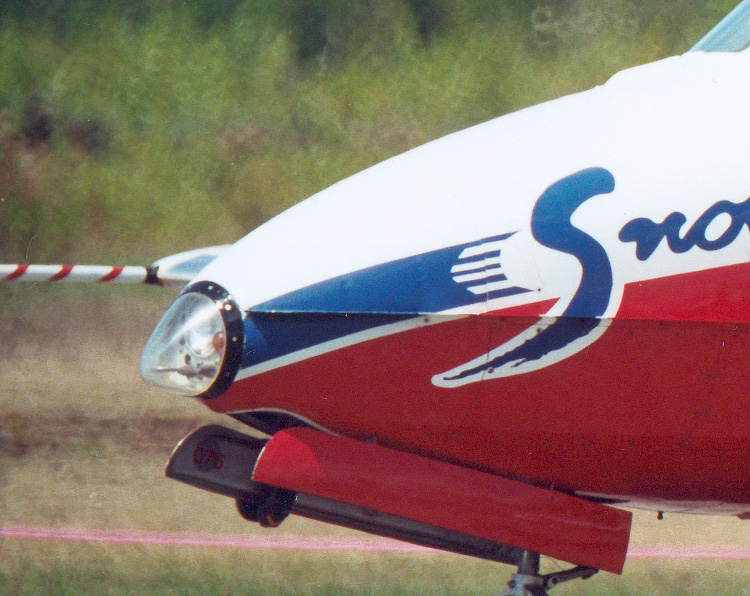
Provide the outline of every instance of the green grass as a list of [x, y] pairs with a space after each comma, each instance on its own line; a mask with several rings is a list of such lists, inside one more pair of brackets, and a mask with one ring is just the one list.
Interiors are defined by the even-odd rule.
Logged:
[[[0, 581], [0, 594], [23, 596], [76, 594], [81, 595], [121, 594], [168, 595], [303, 595], [318, 596], [356, 593], [365, 595], [432, 594], [486, 594], [491, 587], [464, 575], [456, 561], [442, 555], [413, 557], [398, 555], [299, 554], [240, 551], [221, 553], [192, 552], [183, 556], [178, 552], [132, 554], [133, 548], [98, 553], [78, 561], [46, 567], [29, 561], [20, 562], [16, 573]], [[468, 567], [476, 572], [477, 564], [468, 561]], [[137, 572], [132, 566], [138, 561]]]
[[[9, 596], [116, 595], [205, 595], [282, 596], [287, 595], [330, 596], [356, 593], [367, 596], [426, 595], [486, 595], [498, 593], [508, 580], [510, 568], [448, 555], [280, 553], [226, 550], [219, 552], [196, 548], [184, 549], [129, 547], [105, 547], [91, 545], [78, 550], [78, 559], [47, 564], [20, 558], [12, 572], [0, 573], [0, 594]], [[571, 594], [618, 596], [649, 593], [657, 596], [730, 595], [743, 593], [750, 576], [750, 566], [746, 563], [709, 562], [635, 562], [622, 577], [600, 574], [589, 580], [558, 585], [551, 593], [563, 596]]]

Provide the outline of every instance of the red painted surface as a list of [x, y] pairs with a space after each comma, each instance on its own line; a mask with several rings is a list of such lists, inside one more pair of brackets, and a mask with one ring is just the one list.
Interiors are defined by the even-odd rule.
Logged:
[[627, 550], [631, 518], [630, 513], [563, 494], [434, 460], [308, 429], [297, 428], [277, 433], [264, 448], [253, 473], [253, 480], [373, 510], [529, 550], [560, 559], [621, 574]]
[[[338, 433], [360, 439], [376, 439], [380, 444], [547, 486], [576, 491], [649, 500], [705, 502], [709, 512], [715, 503], [750, 504], [750, 383], [750, 265], [742, 265], [627, 285], [619, 312], [601, 338], [572, 357], [534, 372], [446, 389], [432, 386], [431, 377], [488, 352], [538, 321], [537, 316], [506, 311], [424, 327], [350, 346], [236, 382], [225, 395], [206, 403], [216, 411], [231, 412], [268, 408], [290, 411]], [[536, 305], [542, 315], [550, 306]]]
[[717, 322], [746, 323], [750, 322], [750, 293], [748, 289], [750, 282], [750, 262], [736, 265], [666, 277], [627, 285], [620, 308], [617, 314], [617, 319], [640, 319], [661, 321], [666, 320], [689, 322]]

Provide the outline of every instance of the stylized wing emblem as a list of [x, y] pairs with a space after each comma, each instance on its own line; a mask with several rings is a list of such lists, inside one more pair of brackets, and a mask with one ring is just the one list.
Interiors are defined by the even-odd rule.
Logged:
[[[606, 329], [606, 321], [602, 318], [613, 296], [613, 284], [612, 271], [606, 251], [594, 238], [572, 225], [571, 216], [584, 203], [595, 196], [612, 193], [615, 183], [613, 175], [605, 168], [590, 168], [573, 174], [551, 185], [536, 202], [531, 219], [531, 231], [534, 238], [541, 246], [576, 257], [581, 267], [581, 278], [577, 291], [566, 300], [567, 304], [561, 316], [541, 321], [483, 356], [433, 377], [432, 384], [442, 387], [454, 387], [486, 379], [516, 375], [543, 368], [573, 355], [597, 340]], [[494, 283], [505, 283], [505, 276], [501, 271], [498, 252], [497, 263], [481, 272], [475, 271], [475, 280], [464, 278], [465, 283], [478, 283], [473, 287], [478, 291], [493, 288]], [[468, 264], [456, 265], [470, 271]]]
[[475, 295], [487, 295], [488, 299], [506, 296], [512, 293], [518, 293], [519, 290], [528, 291], [524, 288], [519, 288], [511, 284], [503, 271], [501, 263], [501, 248], [504, 241], [513, 234], [506, 234], [501, 236], [485, 239], [482, 243], [465, 249], [459, 254], [457, 262], [450, 270], [453, 281]]

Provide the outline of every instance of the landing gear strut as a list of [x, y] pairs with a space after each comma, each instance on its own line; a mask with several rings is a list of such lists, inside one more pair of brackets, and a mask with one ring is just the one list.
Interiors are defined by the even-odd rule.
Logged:
[[587, 579], [597, 573], [598, 569], [580, 566], [564, 571], [543, 575], [539, 575], [540, 563], [540, 554], [529, 551], [523, 551], [518, 566], [517, 573], [513, 574], [507, 588], [501, 592], [499, 596], [548, 596], [547, 590], [563, 582], [575, 579]]

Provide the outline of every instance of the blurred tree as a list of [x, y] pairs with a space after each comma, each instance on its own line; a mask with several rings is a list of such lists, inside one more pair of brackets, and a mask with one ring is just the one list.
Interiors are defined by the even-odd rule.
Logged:
[[306, 61], [322, 53], [328, 41], [326, 30], [328, 19], [327, 3], [314, 0], [309, 0], [298, 2], [293, 2], [289, 15], [292, 39], [297, 51], [298, 58], [302, 61]]
[[440, 26], [443, 21], [444, 13], [444, 7], [435, 0], [404, 0], [416, 18], [417, 24], [417, 30], [424, 43], [428, 43], [433, 35]]

